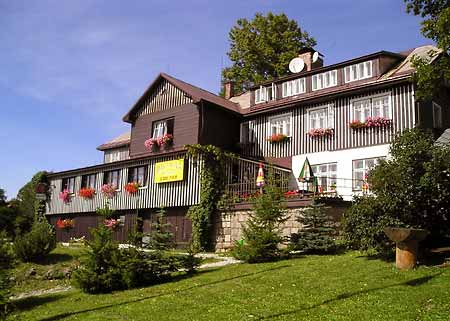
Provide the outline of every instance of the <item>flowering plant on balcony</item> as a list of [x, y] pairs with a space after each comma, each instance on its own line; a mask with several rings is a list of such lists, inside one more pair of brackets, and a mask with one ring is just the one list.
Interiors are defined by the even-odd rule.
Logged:
[[332, 128], [312, 128], [314, 129], [310, 129], [307, 133], [310, 137], [317, 137], [332, 136], [334, 133], [334, 129]]
[[56, 223], [56, 227], [59, 229], [65, 229], [63, 230], [68, 231], [73, 228], [74, 228], [75, 224], [74, 220], [69, 218], [65, 219], [63, 219], [59, 218]]
[[386, 127], [390, 125], [392, 121], [390, 121], [392, 120], [384, 117], [378, 116], [376, 117], [368, 117], [366, 120], [366, 127]]
[[377, 117], [368, 117], [365, 122], [362, 122], [358, 120], [353, 120], [353, 121], [349, 123], [349, 127], [353, 129], [365, 128], [376, 127], [387, 127], [391, 125], [392, 124], [392, 120], [385, 117], [379, 116], [375, 116]]
[[69, 189], [65, 189], [59, 193], [59, 199], [63, 201], [63, 202], [67, 204], [68, 203], [71, 201], [71, 193], [67, 190]]
[[173, 142], [173, 135], [171, 134], [166, 134], [161, 137], [158, 138], [158, 146], [166, 148], [172, 146]]
[[101, 191], [104, 196], [111, 199], [112, 198], [116, 195], [117, 191], [116, 192], [116, 187], [111, 184], [105, 184], [101, 187]]
[[149, 138], [144, 142], [144, 146], [147, 148], [153, 150], [151, 151], [155, 151], [158, 150], [160, 146], [159, 147], [158, 139], [156, 138]]
[[284, 193], [285, 198], [291, 198], [296, 197], [302, 194], [300, 192], [299, 190], [290, 190]]
[[109, 228], [107, 229], [115, 230], [122, 225], [120, 219], [116, 219], [112, 218], [110, 219], [105, 219], [104, 222], [105, 227]]
[[130, 194], [135, 194], [138, 190], [140, 186], [138, 182], [130, 182], [124, 186], [125, 191]]
[[78, 193], [79, 196], [86, 199], [92, 199], [94, 196], [96, 192], [93, 188], [92, 188], [86, 187], [88, 188], [81, 188]]
[[270, 136], [266, 139], [271, 143], [277, 143], [286, 141], [290, 138], [286, 135], [282, 134], [275, 134]]

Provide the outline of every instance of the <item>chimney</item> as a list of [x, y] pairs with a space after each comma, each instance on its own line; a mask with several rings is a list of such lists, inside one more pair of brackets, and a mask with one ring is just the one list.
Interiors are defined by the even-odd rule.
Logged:
[[314, 63], [313, 60], [313, 56], [316, 51], [314, 49], [310, 48], [305, 48], [300, 51], [300, 52], [298, 57], [302, 59], [305, 63], [306, 71], [309, 71], [323, 66], [323, 55], [318, 52], [317, 51], [318, 56], [316, 61]]
[[232, 81], [226, 81], [224, 84], [224, 98], [228, 100], [234, 96], [234, 82]]

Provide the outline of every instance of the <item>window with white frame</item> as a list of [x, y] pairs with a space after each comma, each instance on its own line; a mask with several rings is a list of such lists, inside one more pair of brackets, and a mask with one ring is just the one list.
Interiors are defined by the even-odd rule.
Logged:
[[332, 128], [334, 127], [334, 105], [332, 104], [322, 106], [313, 108], [307, 110], [308, 118], [308, 129]]
[[108, 171], [104, 172], [104, 177], [103, 184], [111, 184], [114, 188], [119, 189], [120, 185], [120, 178], [121, 174], [120, 170], [110, 170], [112, 171]]
[[68, 190], [69, 193], [74, 193], [75, 191], [75, 177], [70, 177], [66, 178], [63, 178], [62, 181], [62, 187], [61, 191]]
[[345, 67], [344, 69], [344, 73], [345, 81], [346, 83], [363, 79], [372, 77], [372, 61], [365, 61], [367, 62], [363, 62], [349, 66]]
[[88, 175], [84, 175], [82, 176], [81, 185], [82, 188], [90, 188], [95, 189], [96, 179], [96, 174], [90, 174]]
[[390, 94], [381, 95], [362, 99], [352, 100], [352, 120], [359, 120], [357, 121], [365, 122], [368, 117], [384, 117], [390, 119], [392, 112], [391, 114]]
[[433, 128], [441, 128], [443, 127], [442, 116], [442, 107], [438, 104], [434, 102], [432, 103], [433, 121]]
[[277, 85], [273, 84], [271, 86], [267, 86], [265, 87], [261, 86], [259, 89], [255, 90], [255, 102], [256, 104], [273, 100], [277, 99], [276, 98], [276, 86]]
[[243, 123], [241, 124], [240, 133], [240, 142], [244, 144], [251, 143], [255, 142], [254, 141], [254, 137], [253, 122], [249, 121], [250, 122]]
[[312, 165], [311, 167], [314, 175], [317, 179], [318, 186], [324, 191], [331, 191], [336, 189], [337, 181], [337, 163], [325, 163], [327, 164]]
[[307, 92], [306, 91], [306, 83], [305, 78], [298, 78], [300, 79], [296, 79], [289, 81], [283, 82], [282, 85], [282, 98], [296, 95]]
[[377, 165], [380, 161], [381, 160], [385, 158], [386, 157], [376, 157], [374, 158], [370, 158], [357, 160], [353, 160], [353, 190], [361, 190], [365, 181], [366, 181], [367, 175], [369, 171]]
[[284, 115], [271, 117], [269, 123], [270, 121], [270, 135], [276, 135], [280, 134], [288, 136], [291, 136], [291, 114], [286, 114]]
[[314, 91], [338, 85], [337, 84], [337, 72], [336, 70], [333, 70], [329, 71], [318, 74], [312, 76], [312, 90]]
[[174, 118], [171, 118], [167, 119], [155, 121], [154, 121], [152, 125], [152, 138], [158, 138], [163, 136], [167, 134], [173, 134], [174, 126]]
[[128, 183], [135, 182], [139, 183], [140, 187], [146, 186], [147, 182], [147, 166], [137, 166], [139, 167], [134, 167], [128, 168]]

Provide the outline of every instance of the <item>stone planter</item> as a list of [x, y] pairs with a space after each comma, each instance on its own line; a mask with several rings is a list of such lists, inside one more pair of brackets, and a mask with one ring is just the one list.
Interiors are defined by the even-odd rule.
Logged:
[[426, 230], [422, 229], [398, 228], [392, 227], [386, 227], [384, 230], [385, 234], [389, 237], [390, 240], [396, 242], [396, 267], [402, 270], [407, 269], [411, 269], [415, 267], [417, 263], [418, 247], [418, 243], [424, 239], [430, 233]]

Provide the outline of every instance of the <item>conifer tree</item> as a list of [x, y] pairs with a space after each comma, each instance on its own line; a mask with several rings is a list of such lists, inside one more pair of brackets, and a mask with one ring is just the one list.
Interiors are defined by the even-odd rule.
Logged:
[[299, 216], [297, 220], [302, 224], [302, 228], [298, 233], [291, 235], [291, 242], [293, 249], [300, 250], [307, 252], [322, 253], [330, 252], [335, 246], [335, 242], [332, 236], [333, 230], [330, 220], [325, 211], [323, 204], [313, 204], [311, 207], [304, 210], [303, 215]]
[[151, 232], [149, 236], [150, 238], [148, 246], [152, 249], [159, 250], [166, 250], [172, 246], [172, 241], [173, 235], [170, 231], [171, 224], [165, 222], [166, 211], [163, 207], [158, 212], [155, 217], [155, 221], [152, 224]]

